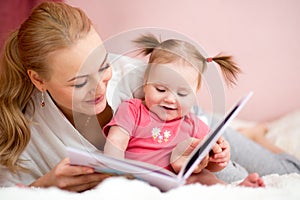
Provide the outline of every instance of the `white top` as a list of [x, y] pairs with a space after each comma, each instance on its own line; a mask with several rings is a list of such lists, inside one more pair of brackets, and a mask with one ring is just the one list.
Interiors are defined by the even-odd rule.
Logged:
[[[31, 106], [27, 108], [26, 113], [27, 117], [32, 121], [30, 129], [31, 129], [31, 139], [23, 153], [21, 154], [22, 166], [26, 167], [30, 171], [14, 174], [10, 173], [9, 170], [2, 166], [0, 169], [0, 186], [11, 186], [17, 183], [30, 184], [34, 181], [48, 172], [60, 162], [63, 158], [67, 157], [66, 146], [76, 147], [90, 151], [95, 151], [97, 148], [93, 145], [76, 129], [73, 126], [56, 106], [48, 94], [45, 95], [45, 107], [41, 108], [40, 104], [41, 98], [41, 93], [37, 91], [32, 95], [35, 111], [31, 117], [32, 110]], [[113, 71], [113, 76], [108, 85], [107, 92], [107, 100], [114, 111], [122, 100], [133, 97], [133, 93], [138, 86], [141, 86], [143, 78], [143, 74], [145, 67], [143, 62], [122, 56], [110, 55], [109, 59], [111, 63]], [[102, 135], [100, 125], [99, 128], [89, 129], [89, 134], [94, 135]], [[141, 62], [141, 66], [137, 64]]]

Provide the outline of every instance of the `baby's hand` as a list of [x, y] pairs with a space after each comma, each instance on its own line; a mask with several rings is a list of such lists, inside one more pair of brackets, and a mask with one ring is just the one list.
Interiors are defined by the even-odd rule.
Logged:
[[206, 155], [195, 169], [193, 172], [194, 173], [199, 173], [205, 168], [206, 168], [209, 162], [209, 155]]
[[230, 159], [230, 146], [228, 142], [222, 137], [220, 137], [217, 142], [213, 147], [210, 153], [209, 164], [209, 169], [211, 169], [213, 171], [218, 171], [226, 167]]
[[[186, 162], [192, 152], [198, 145], [201, 140], [199, 139], [190, 137], [190, 138], [187, 139], [180, 143], [173, 149], [170, 161], [171, 161], [171, 165], [173, 169], [177, 174]], [[207, 165], [209, 162], [209, 155], [208, 155], [204, 157], [201, 162], [196, 168], [194, 171], [194, 173], [198, 173], [202, 171]]]
[[[194, 138], [189, 138], [185, 140], [177, 145], [173, 150], [171, 156], [170, 162], [173, 169], [177, 174], [183, 166], [187, 161], [187, 158], [188, 160], [190, 154], [199, 143], [200, 141], [200, 139]], [[201, 162], [198, 166], [194, 171], [194, 173], [199, 173], [202, 169], [206, 167], [209, 161], [209, 156], [207, 155]]]

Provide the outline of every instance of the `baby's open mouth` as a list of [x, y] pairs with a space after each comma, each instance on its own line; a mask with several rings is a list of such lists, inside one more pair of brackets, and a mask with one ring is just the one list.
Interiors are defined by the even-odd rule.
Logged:
[[160, 106], [163, 108], [167, 110], [176, 110], [176, 108], [174, 108], [166, 106]]

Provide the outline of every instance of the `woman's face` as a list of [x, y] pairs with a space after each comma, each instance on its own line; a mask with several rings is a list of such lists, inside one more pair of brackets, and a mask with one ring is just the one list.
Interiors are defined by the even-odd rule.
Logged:
[[179, 118], [185, 115], [190, 112], [192, 105], [194, 105], [196, 98], [196, 94], [198, 90], [198, 82], [199, 72], [193, 67], [182, 62], [175, 62], [167, 64], [158, 64], [152, 65], [147, 76], [144, 77], [147, 79], [144, 87], [145, 99], [145, 103], [149, 110], [154, 113], [162, 120], [167, 121]]
[[111, 68], [107, 60], [107, 53], [104, 47], [103, 47], [101, 39], [95, 30], [93, 28], [88, 35], [83, 39], [80, 40], [70, 48], [57, 51], [51, 54], [48, 61], [48, 66], [51, 70], [51, 76], [50, 80], [45, 82], [45, 89], [48, 90], [51, 96], [57, 105], [67, 117], [72, 116], [74, 112], [82, 113], [90, 115], [101, 113], [106, 106], [106, 90], [108, 82], [112, 75]]

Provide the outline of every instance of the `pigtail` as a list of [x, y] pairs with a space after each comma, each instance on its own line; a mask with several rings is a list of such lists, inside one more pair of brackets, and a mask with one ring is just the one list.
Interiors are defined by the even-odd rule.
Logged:
[[0, 80], [0, 106], [1, 110], [0, 115], [0, 164], [8, 167], [12, 171], [16, 171], [19, 166], [17, 163], [19, 157], [30, 140], [30, 133], [29, 124], [23, 112], [25, 111], [27, 104], [30, 100], [31, 95], [34, 89], [34, 85], [30, 81], [25, 68], [21, 63], [18, 48], [18, 31], [14, 31], [11, 35], [6, 44], [4, 53], [2, 57]]
[[150, 33], [147, 34], [142, 36], [132, 41], [136, 44], [137, 47], [141, 49], [141, 53], [145, 56], [146, 56], [152, 53], [154, 49], [161, 45], [160, 41], [152, 34]]
[[229, 85], [235, 85], [236, 83], [237, 77], [241, 70], [236, 64], [233, 60], [232, 56], [227, 56], [219, 54], [218, 55], [212, 58], [209, 58], [208, 57], [207, 62], [213, 61], [217, 63], [220, 67], [225, 79], [226, 83]]
[[219, 65], [224, 76], [225, 80], [228, 85], [235, 85], [238, 75], [241, 71], [240, 69], [233, 60], [232, 56], [228, 56], [220, 54], [212, 58], [205, 59], [195, 46], [185, 41], [174, 39], [170, 39], [160, 42], [153, 34], [149, 33], [142, 36], [133, 41], [137, 47], [141, 49], [141, 53], [146, 56], [150, 54], [148, 63], [168, 63], [179, 59], [183, 59], [199, 69], [199, 72], [203, 73], [207, 67], [207, 63], [214, 61]]

